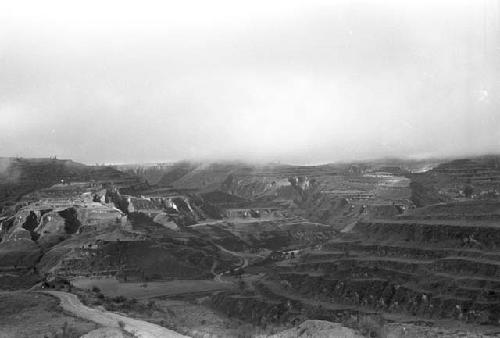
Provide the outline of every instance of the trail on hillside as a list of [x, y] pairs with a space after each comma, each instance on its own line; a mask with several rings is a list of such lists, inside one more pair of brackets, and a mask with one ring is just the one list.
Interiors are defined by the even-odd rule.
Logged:
[[127, 317], [116, 313], [90, 308], [81, 303], [77, 296], [69, 293], [58, 291], [45, 291], [43, 292], [59, 298], [62, 308], [78, 317], [91, 321], [106, 327], [120, 327], [124, 330], [136, 337], [147, 338], [180, 338], [187, 337], [176, 332], [152, 323]]
[[237, 257], [240, 259], [240, 265], [236, 268], [233, 270], [237, 271], [241, 269], [243, 269], [247, 267], [249, 263], [247, 258], [243, 256], [243, 254], [229, 250], [219, 245], [214, 243], [214, 245], [218, 247], [220, 250]]

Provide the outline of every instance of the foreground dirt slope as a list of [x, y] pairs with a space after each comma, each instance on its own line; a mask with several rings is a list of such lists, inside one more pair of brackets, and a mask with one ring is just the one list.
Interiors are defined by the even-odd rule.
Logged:
[[58, 300], [50, 296], [34, 292], [16, 291], [18, 292], [0, 292], [0, 338], [42, 338], [47, 337], [52, 338], [56, 334], [61, 334], [64, 328], [67, 332], [79, 336], [94, 330], [98, 327], [95, 323], [69, 315], [63, 311], [59, 304]]
[[352, 338], [362, 338], [363, 336], [358, 334], [353, 330], [342, 326], [341, 324], [328, 322], [328, 321], [313, 320], [309, 320], [302, 323], [296, 327], [292, 328], [271, 336], [268, 338], [314, 338], [329, 338], [333, 337]]
[[69, 293], [58, 291], [46, 291], [46, 293], [54, 296], [59, 299], [64, 310], [65, 310], [80, 318], [91, 321], [106, 327], [120, 327], [136, 337], [147, 338], [175, 338], [188, 337], [157, 325], [140, 320], [134, 319], [114, 313], [90, 308], [84, 305], [79, 301], [77, 296]]

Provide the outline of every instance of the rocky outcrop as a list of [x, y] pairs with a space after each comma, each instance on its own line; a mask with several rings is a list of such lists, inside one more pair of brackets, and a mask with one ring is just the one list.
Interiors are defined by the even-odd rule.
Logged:
[[177, 224], [173, 221], [172, 220], [170, 216], [165, 213], [159, 213], [153, 218], [153, 222], [157, 223], [169, 229], [174, 230], [178, 230], [179, 228]]
[[53, 211], [48, 213], [47, 213], [42, 217], [39, 225], [35, 230], [40, 236], [42, 238], [46, 237], [46, 236], [62, 234], [66, 234], [65, 225], [66, 221], [64, 217], [58, 212]]
[[81, 224], [80, 227], [79, 232], [93, 230], [101, 230], [107, 227], [117, 225], [124, 227], [127, 223], [127, 216], [116, 207], [93, 202], [74, 209], [76, 212], [76, 220]]
[[[295, 192], [294, 197], [298, 197], [296, 190], [292, 185], [291, 178], [283, 177], [276, 175], [263, 176], [239, 175], [229, 175], [227, 179], [223, 182], [221, 189], [229, 194], [250, 200], [265, 198], [266, 196], [273, 197], [283, 196], [285, 194], [289, 195], [290, 192]], [[298, 189], [299, 184], [295, 185]], [[293, 178], [298, 181], [297, 177]], [[287, 189], [289, 190], [287, 194]]]
[[[187, 195], [159, 196], [155, 193], [154, 196], [143, 196], [139, 197], [129, 196], [123, 196], [125, 202], [125, 211], [130, 215], [132, 219], [139, 217], [147, 217], [153, 222], [160, 224], [170, 226], [167, 222], [173, 222], [179, 226], [186, 226], [194, 224], [199, 221], [210, 219], [222, 219], [221, 211], [215, 206], [205, 201], [202, 197], [195, 195]], [[160, 222], [155, 222], [156, 218]]]

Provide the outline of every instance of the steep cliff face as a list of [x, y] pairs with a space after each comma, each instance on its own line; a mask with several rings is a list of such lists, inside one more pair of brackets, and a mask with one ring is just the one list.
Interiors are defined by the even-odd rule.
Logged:
[[71, 204], [69, 200], [65, 206], [58, 208], [53, 208], [53, 205], [47, 204], [29, 205], [18, 211], [14, 216], [9, 219], [2, 221], [2, 227], [3, 237], [8, 237], [12, 233], [21, 229], [25, 229], [31, 234], [31, 238], [36, 241], [44, 241], [51, 237], [65, 236], [74, 234], [83, 230], [94, 229], [103, 229], [111, 225], [121, 224], [126, 221], [126, 216], [116, 208], [96, 202]]
[[[250, 200], [254, 200], [267, 197], [275, 198], [286, 195], [287, 188], [290, 192], [295, 192], [295, 189], [289, 189], [293, 187], [289, 179], [287, 178], [272, 176], [240, 176], [231, 174], [227, 178], [221, 185], [221, 189], [229, 194], [241, 197]], [[296, 197], [294, 196], [285, 196], [288, 197]]]
[[157, 223], [166, 225], [171, 222], [175, 224], [183, 226], [195, 224], [197, 222], [209, 219], [219, 219], [222, 217], [221, 210], [215, 206], [207, 202], [203, 197], [195, 195], [160, 196], [156, 195], [151, 197], [145, 196], [140, 197], [128, 196], [122, 196], [123, 201], [122, 204], [126, 213], [130, 215], [132, 218], [137, 216], [149, 218], [156, 223], [155, 219], [162, 221]]
[[[43, 272], [36, 269], [40, 259], [60, 243], [73, 239], [83, 233], [105, 232], [115, 228], [124, 228], [127, 223], [127, 219], [125, 215], [106, 199], [106, 191], [101, 185], [93, 181], [68, 184], [59, 184], [32, 192], [23, 198], [7, 215], [0, 218], [0, 235], [3, 239], [0, 243], [0, 288], [9, 288], [28, 287], [42, 278]], [[66, 257], [67, 251], [53, 256], [62, 259]]]
[[43, 245], [49, 247], [54, 244], [64, 239], [67, 235], [66, 228], [66, 220], [60, 213], [56, 212], [49, 212], [43, 216], [38, 227], [35, 229], [36, 233], [40, 236], [39, 241]]

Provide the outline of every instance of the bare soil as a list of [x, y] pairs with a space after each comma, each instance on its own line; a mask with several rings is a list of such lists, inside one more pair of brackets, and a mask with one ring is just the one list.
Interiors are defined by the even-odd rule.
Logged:
[[32, 292], [0, 292], [0, 338], [18, 338], [53, 337], [56, 333], [61, 334], [64, 326], [69, 337], [79, 337], [99, 327], [95, 323], [75, 317], [63, 311], [59, 304], [58, 300], [50, 296]]

